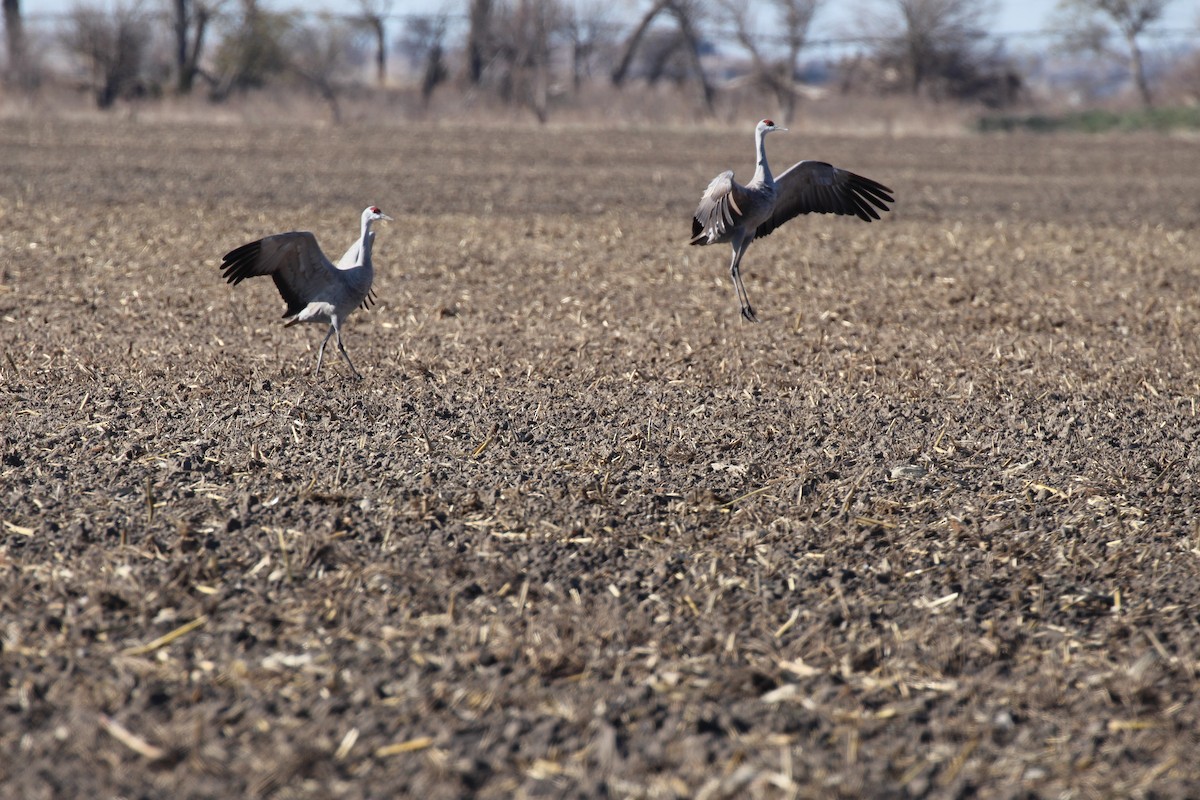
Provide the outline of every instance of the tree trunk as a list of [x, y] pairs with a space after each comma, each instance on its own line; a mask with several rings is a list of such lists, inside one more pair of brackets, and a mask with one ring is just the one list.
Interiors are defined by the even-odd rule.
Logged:
[[592, 49], [590, 42], [583, 42], [577, 37], [572, 40], [572, 51], [571, 55], [572, 67], [572, 83], [575, 94], [579, 93], [583, 83], [586, 65]]
[[774, 92], [780, 105], [781, 115], [785, 126], [790, 126], [794, 120], [797, 104], [797, 93], [794, 87], [794, 69], [791, 65], [793, 60], [783, 66], [786, 71]]
[[1135, 35], [1126, 32], [1126, 39], [1129, 50], [1130, 69], [1144, 108], [1151, 108], [1153, 104], [1152, 96], [1147, 77], [1145, 73], [1143, 57]]
[[[797, 63], [803, 44], [802, 40], [793, 35], [789, 44], [787, 60], [783, 67], [785, 73], [782, 77], [786, 90], [780, 97], [782, 115], [786, 126], [790, 126], [794, 120], [798, 101], [798, 94], [796, 82]], [[809, 23], [805, 22], [805, 32]]]
[[436, 88], [446, 77], [446, 71], [443, 60], [443, 46], [439, 43], [434, 43], [430, 48], [427, 56], [421, 84], [421, 94], [423, 107], [428, 107], [433, 93]]
[[907, 50], [908, 54], [910, 76], [910, 91], [914, 97], [919, 95], [924, 82], [925, 72], [925, 52], [919, 39], [910, 32]]
[[542, 29], [540, 24], [533, 52], [534, 56], [532, 83], [530, 87], [530, 100], [532, 109], [540, 124], [544, 124], [548, 121], [549, 67], [549, 53], [548, 32]]
[[204, 40], [210, 16], [209, 8], [201, 7], [197, 9], [194, 21], [194, 35], [181, 78], [180, 85], [181, 92], [185, 94], [190, 93], [194, 85], [196, 76], [200, 71], [200, 60], [203, 52]]
[[23, 88], [29, 88], [32, 84], [32, 71], [28, 65], [26, 42], [19, 0], [3, 0], [3, 11], [8, 59], [6, 81]]
[[331, 84], [327, 82], [322, 82], [318, 88], [320, 94], [327, 104], [330, 110], [331, 116], [331, 122], [335, 125], [341, 125], [342, 117], [337, 89]]
[[374, 34], [376, 43], [376, 83], [381, 87], [385, 86], [387, 81], [387, 53], [385, 23], [383, 16], [372, 16], [366, 19]]
[[176, 73], [176, 91], [182, 95], [188, 95], [193, 90], [202, 55], [205, 36], [212, 12], [205, 3], [192, 0], [173, 0], [172, 32], [174, 36], [174, 53]]
[[749, 54], [754, 67], [756, 79], [767, 87], [774, 95], [780, 107], [780, 115], [785, 125], [791, 125], [797, 101], [793, 85], [794, 65], [797, 59], [798, 47], [790, 46], [787, 60], [773, 67], [763, 57], [753, 35], [746, 26], [744, 19], [736, 16], [734, 22], [738, 41]]
[[484, 69], [487, 63], [491, 36], [491, 17], [492, 7], [491, 0], [470, 0], [469, 17], [469, 27], [466, 58], [467, 64], [467, 80], [473, 86], [477, 86], [481, 83]]
[[701, 97], [707, 114], [711, 116], [715, 112], [714, 103], [714, 91], [704, 72], [700, 56], [700, 48], [698, 34], [692, 24], [691, 17], [687, 9], [676, 0], [672, 0], [671, 7], [679, 23], [680, 31], [684, 38], [686, 50], [701, 91]]
[[191, 80], [187, 73], [190, 22], [189, 13], [189, 0], [173, 0], [172, 5], [173, 9], [172, 30], [174, 35], [176, 79], [176, 89], [179, 94], [186, 94], [190, 92], [191, 86]]
[[619, 88], [624, 82], [640, 41], [654, 18], [666, 8], [670, 0], [658, 0], [644, 16], [627, 41], [617, 64], [612, 73], [611, 78], [613, 85]]

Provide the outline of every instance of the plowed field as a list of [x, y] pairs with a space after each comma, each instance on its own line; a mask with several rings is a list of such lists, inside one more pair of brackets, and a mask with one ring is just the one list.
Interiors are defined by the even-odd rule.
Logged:
[[[4, 120], [0, 133], [0, 794], [22, 798], [699, 797], [1195, 797], [1200, 786], [1200, 269], [1200, 142], [1161, 138], [892, 138], [809, 136], [801, 124], [767, 142], [776, 173], [800, 157], [831, 161], [893, 187], [898, 203], [882, 222], [803, 216], [751, 247], [743, 272], [760, 324], [740, 320], [724, 247], [686, 247], [695, 200], [717, 171], [753, 172], [753, 119], [732, 128], [287, 127], [126, 121]], [[271, 232], [310, 229], [335, 259], [355, 238], [360, 209], [373, 203], [397, 219], [377, 227], [377, 307], [350, 318], [344, 340], [365, 380], [355, 381], [333, 350], [313, 376], [321, 329], [280, 326], [283, 303], [267, 278], [227, 287], [217, 266], [224, 251]]]

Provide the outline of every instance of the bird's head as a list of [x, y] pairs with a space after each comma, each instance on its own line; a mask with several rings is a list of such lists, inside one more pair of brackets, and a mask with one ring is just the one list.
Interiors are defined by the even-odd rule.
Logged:
[[787, 129], [776, 125], [774, 121], [770, 119], [762, 119], [757, 125], [756, 132], [761, 135], [774, 131], [787, 131]]
[[366, 223], [382, 220], [392, 221], [393, 218], [383, 213], [379, 207], [375, 206], [372, 206], [365, 209], [362, 214], [363, 222]]

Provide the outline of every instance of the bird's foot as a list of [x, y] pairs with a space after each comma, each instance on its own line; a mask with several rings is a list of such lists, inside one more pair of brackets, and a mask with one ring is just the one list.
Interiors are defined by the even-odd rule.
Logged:
[[752, 307], [748, 305], [744, 305], [741, 309], [741, 314], [744, 319], [751, 322], [758, 322], [758, 319]]

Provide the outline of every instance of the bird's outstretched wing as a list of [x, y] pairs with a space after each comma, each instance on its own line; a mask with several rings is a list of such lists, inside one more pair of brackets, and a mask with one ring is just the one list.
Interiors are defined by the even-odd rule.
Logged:
[[744, 188], [733, 180], [734, 171], [728, 170], [715, 177], [704, 192], [693, 217], [691, 244], [706, 244], [717, 241], [730, 232], [744, 215], [744, 209], [748, 200]]
[[269, 236], [234, 249], [224, 256], [222, 262], [223, 277], [230, 283], [235, 285], [250, 277], [271, 275], [280, 294], [287, 304], [285, 317], [297, 314], [329, 284], [333, 267], [319, 247], [313, 234], [306, 231], [295, 231]]
[[800, 214], [815, 213], [857, 216], [866, 222], [881, 219], [877, 210], [889, 211], [888, 203], [895, 203], [891, 189], [877, 182], [823, 162], [806, 160], [795, 164], [776, 179], [777, 196], [772, 215], [756, 228], [756, 237], [766, 236], [787, 221]]

